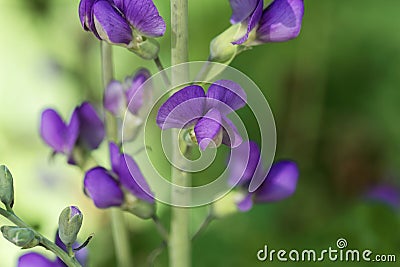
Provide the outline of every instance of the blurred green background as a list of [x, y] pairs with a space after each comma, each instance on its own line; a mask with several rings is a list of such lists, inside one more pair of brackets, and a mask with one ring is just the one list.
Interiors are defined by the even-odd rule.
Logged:
[[[400, 262], [399, 213], [389, 206], [365, 200], [364, 194], [370, 187], [383, 182], [398, 184], [400, 175], [400, 15], [400, 2], [396, 0], [375, 1], [371, 0], [306, 0], [303, 26], [300, 38], [286, 43], [259, 46], [238, 56], [231, 65], [247, 74], [263, 91], [275, 115], [278, 134], [277, 158], [290, 158], [298, 161], [301, 171], [298, 189], [294, 196], [280, 203], [256, 206], [248, 213], [239, 213], [214, 222], [193, 244], [193, 267], [225, 266], [365, 266], [360, 263], [300, 263], [258, 262], [255, 253], [266, 244], [272, 249], [324, 249], [334, 247], [338, 238], [346, 238], [350, 248], [369, 249], [376, 253], [396, 254]], [[0, 24], [2, 28], [0, 38], [0, 163], [8, 166], [14, 175], [16, 194], [15, 212], [50, 238], [54, 235], [59, 213], [66, 205], [78, 205], [85, 215], [82, 237], [93, 232], [97, 233], [89, 247], [93, 267], [113, 267], [114, 257], [109, 229], [108, 211], [98, 211], [82, 192], [82, 175], [77, 168], [65, 165], [65, 158], [57, 156], [53, 162], [49, 161], [50, 150], [39, 138], [38, 130], [41, 111], [48, 107], [57, 108], [67, 119], [75, 106], [86, 99], [99, 103], [102, 96], [99, 41], [81, 29], [77, 10], [79, 1], [65, 0], [0, 0]], [[207, 58], [210, 40], [229, 26], [230, 8], [227, 0], [190, 1], [190, 60], [203, 60]], [[129, 220], [132, 250], [137, 266], [145, 266], [146, 256], [162, 242], [152, 224], [127, 216]], [[121, 47], [114, 49], [116, 78], [120, 79], [132, 73], [140, 66], [147, 66], [153, 73], [157, 70], [152, 62], [145, 62]], [[16, 266], [17, 259], [23, 252], [0, 237], [0, 267]], [[161, 40], [161, 57], [165, 65], [169, 67], [169, 27], [166, 35]], [[154, 0], [162, 16], [169, 21], [169, 4], [167, 0]], [[205, 209], [196, 209], [193, 216], [193, 228], [197, 227]], [[167, 253], [163, 252], [156, 262], [156, 266], [167, 266]], [[161, 216], [164, 223], [168, 223], [169, 215], [167, 207], [161, 207]], [[397, 266], [396, 263], [372, 263], [367, 266]], [[0, 225], [9, 223], [0, 217]]]

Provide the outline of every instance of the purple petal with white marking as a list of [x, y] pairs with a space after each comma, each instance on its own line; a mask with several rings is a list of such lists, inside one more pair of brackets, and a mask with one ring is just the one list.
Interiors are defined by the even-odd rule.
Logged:
[[158, 126], [162, 129], [177, 128], [181, 128], [189, 125], [204, 115], [205, 102], [206, 102], [205, 94], [203, 88], [197, 85], [192, 85], [184, 88], [173, 94], [160, 108], [157, 115], [157, 122]]
[[135, 196], [140, 199], [150, 203], [154, 203], [154, 197], [151, 191], [149, 186], [135, 161], [128, 155], [122, 153], [120, 160], [120, 165], [118, 169], [118, 173], [120, 180], [121, 184], [127, 189]]
[[233, 24], [239, 23], [245, 20], [251, 16], [260, 1], [262, 2], [262, 0], [229, 0], [232, 10], [232, 15], [230, 21]]
[[268, 174], [266, 179], [263, 183], [254, 193], [256, 202], [272, 202], [281, 200], [286, 198], [290, 196], [295, 192], [297, 184], [299, 174], [299, 170], [296, 163], [289, 161], [281, 161], [273, 164]]
[[195, 136], [196, 134], [197, 141], [201, 150], [205, 150], [207, 148], [211, 141], [215, 139], [222, 129], [221, 128], [221, 113], [216, 109], [210, 109], [196, 124], [194, 128]]
[[128, 45], [132, 39], [132, 31], [128, 23], [116, 9], [108, 0], [101, 0], [96, 2], [93, 6], [93, 18], [96, 30], [98, 34], [102, 39], [114, 44], [124, 44]]
[[304, 12], [304, 4], [303, 0], [274, 0], [265, 10], [262, 15], [259, 28], [257, 30], [257, 40], [264, 43], [267, 42], [280, 42], [287, 41], [291, 39], [295, 38], [299, 35], [301, 28], [302, 20]]
[[105, 133], [104, 124], [96, 112], [92, 105], [85, 101], [81, 106], [77, 108], [78, 115], [79, 117], [80, 127], [79, 140], [82, 145], [87, 149], [92, 150], [97, 148], [105, 137]]
[[165, 22], [161, 16], [160, 16], [158, 11], [152, 0], [123, 0], [123, 6], [121, 1], [117, 1], [117, 6], [119, 6], [124, 14], [126, 18], [132, 26], [145, 36], [150, 37], [158, 37], [164, 35], [166, 28]]
[[122, 191], [119, 186], [117, 181], [109, 174], [107, 170], [101, 167], [97, 167], [88, 171], [85, 176], [84, 180], [84, 184], [85, 190], [88, 196], [93, 200], [96, 207], [101, 208], [106, 208], [114, 206], [120, 206], [124, 200], [124, 196]]
[[213, 108], [217, 108], [221, 113], [225, 115], [231, 113], [232, 111], [240, 109], [246, 105], [247, 97], [245, 92], [241, 86], [235, 82], [228, 80], [219, 80], [211, 84], [207, 92], [207, 109]]
[[93, 4], [98, 0], [81, 0], [79, 6], [79, 15], [82, 27], [87, 31], [92, 31], [98, 38], [95, 28], [93, 20], [93, 14], [92, 10]]
[[125, 92], [124, 92], [122, 84], [120, 82], [113, 80], [108, 85], [105, 91], [104, 98], [104, 108], [114, 115], [114, 116], [118, 116], [122, 115], [125, 110], [127, 103], [126, 104]]
[[250, 33], [258, 24], [261, 18], [263, 11], [263, 0], [259, 0], [256, 8], [247, 22], [247, 30], [245, 35], [239, 39], [234, 42], [232, 42], [232, 44], [239, 45], [247, 41], [248, 38]]

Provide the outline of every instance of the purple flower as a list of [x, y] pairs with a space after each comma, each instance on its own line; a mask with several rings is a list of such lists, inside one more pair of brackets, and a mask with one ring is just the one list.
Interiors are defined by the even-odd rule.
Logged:
[[53, 149], [55, 153], [60, 153], [66, 155], [70, 164], [76, 164], [73, 154], [74, 148], [78, 146], [86, 151], [90, 151], [96, 149], [102, 141], [105, 135], [104, 124], [92, 106], [89, 103], [85, 102], [74, 110], [69, 123], [64, 122], [59, 114], [54, 109], [47, 109], [42, 114], [40, 132], [41, 136], [46, 143]]
[[138, 41], [138, 39], [142, 40], [141, 36], [150, 37], [157, 37], [161, 36], [165, 33], [166, 27], [165, 23], [158, 11], [152, 0], [81, 0], [79, 7], [79, 14], [82, 27], [87, 31], [91, 31], [98, 39], [106, 41], [113, 44], [117, 44], [129, 47], [133, 43]]
[[[233, 184], [238, 181], [238, 185], [239, 189], [246, 192], [245, 195], [237, 204], [238, 209], [242, 211], [247, 211], [252, 208], [253, 203], [275, 202], [286, 198], [292, 195], [295, 191], [299, 174], [299, 170], [295, 162], [286, 160], [277, 162], [273, 164], [262, 184], [253, 192], [248, 192], [248, 187], [252, 179], [257, 178], [264, 173], [261, 161], [260, 149], [256, 143], [252, 141], [248, 141], [242, 143], [238, 148], [237, 155], [240, 156], [235, 158], [235, 162], [231, 162], [230, 177], [229, 181]], [[248, 153], [248, 159], [246, 156]]]
[[[31, 266], [38, 267], [66, 267], [66, 265], [58, 258], [54, 260], [51, 260], [44, 256], [38, 253], [28, 253], [21, 256], [18, 261], [18, 267], [33, 267]], [[88, 251], [87, 248], [83, 248], [75, 253], [76, 258], [82, 266], [87, 266]], [[58, 231], [57, 231], [55, 240], [55, 244], [67, 252], [66, 247], [61, 241], [58, 235]], [[74, 248], [79, 247], [80, 243], [79, 245], [76, 241], [73, 246]]]
[[399, 188], [392, 185], [386, 184], [382, 184], [374, 187], [370, 190], [367, 192], [366, 197], [371, 200], [380, 202], [386, 204], [391, 207], [395, 210], [399, 210], [400, 208], [400, 190]]
[[200, 149], [205, 150], [212, 140], [217, 146], [222, 143], [228, 146], [235, 147], [241, 143], [242, 139], [235, 126], [226, 116], [233, 111], [240, 109], [246, 105], [246, 95], [242, 88], [237, 83], [227, 80], [219, 80], [212, 84], [209, 88], [206, 95], [202, 87], [195, 85], [191, 85], [184, 88], [175, 93], [160, 107], [157, 117], [157, 124], [162, 130], [173, 128], [192, 128], [191, 132], [194, 133], [194, 137], [199, 145]]
[[120, 153], [118, 146], [111, 142], [109, 146], [110, 151], [111, 171], [101, 167], [95, 167], [87, 172], [84, 179], [84, 187], [87, 194], [94, 202], [97, 207], [102, 209], [111, 207], [124, 205], [126, 201], [126, 197], [124, 192], [128, 192], [136, 198], [151, 204], [155, 203], [153, 194], [149, 195], [150, 189], [138, 166], [134, 160], [128, 155]]
[[[275, 0], [263, 11], [263, 0], [229, 0], [232, 8], [231, 24], [243, 23], [241, 24], [246, 27], [246, 30], [242, 36], [232, 43], [236, 44], [255, 45], [270, 42], [283, 42], [295, 38], [299, 35], [301, 27], [302, 19], [304, 12], [304, 0]], [[252, 35], [254, 29], [254, 36], [250, 37]]]
[[145, 94], [143, 85], [146, 81], [151, 76], [150, 72], [146, 69], [139, 69], [134, 76], [126, 78], [124, 83], [114, 80], [110, 82], [105, 91], [104, 102], [104, 106], [106, 110], [107, 110], [115, 116], [122, 116], [127, 108], [133, 115], [137, 115], [142, 106], [145, 99]]

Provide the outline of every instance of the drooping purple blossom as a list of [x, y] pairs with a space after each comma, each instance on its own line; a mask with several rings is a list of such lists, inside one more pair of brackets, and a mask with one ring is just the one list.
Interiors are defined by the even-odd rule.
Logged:
[[207, 93], [204, 92], [203, 88], [197, 85], [191, 85], [184, 88], [173, 94], [160, 108], [157, 115], [157, 124], [162, 130], [173, 128], [189, 128], [193, 127], [193, 131], [200, 149], [205, 150], [212, 141], [217, 145], [222, 143], [233, 148], [241, 144], [242, 139], [235, 125], [228, 119], [226, 115], [245, 106], [246, 104], [246, 94], [242, 88], [237, 83], [227, 80], [219, 80], [209, 86]]
[[[68, 267], [58, 258], [52, 260], [38, 253], [32, 252], [33, 253], [28, 253], [21, 256], [18, 261], [18, 267]], [[83, 267], [87, 266], [88, 251], [87, 248], [83, 248], [75, 253], [76, 258]], [[67, 251], [65, 246], [60, 239], [57, 231], [55, 240], [55, 244], [65, 251]], [[77, 248], [80, 244], [77, 242], [73, 244], [73, 248]]]
[[41, 118], [40, 134], [43, 139], [54, 151], [54, 153], [58, 153], [66, 155], [69, 163], [74, 164], [76, 163], [73, 155], [74, 148], [78, 146], [87, 152], [95, 149], [100, 145], [105, 135], [104, 124], [91, 104], [84, 102], [81, 106], [75, 108], [70, 119], [69, 123], [64, 122], [60, 115], [54, 109], [48, 109], [43, 112]]
[[231, 24], [243, 23], [241, 24], [246, 27], [246, 30], [242, 36], [232, 43], [235, 44], [245, 44], [254, 30], [254, 36], [248, 45], [255, 45], [270, 42], [283, 42], [295, 38], [299, 35], [301, 28], [302, 20], [304, 12], [304, 0], [274, 0], [267, 8], [263, 10], [263, 0], [229, 0], [232, 8]]
[[110, 82], [105, 91], [104, 100], [104, 106], [106, 110], [107, 110], [115, 116], [122, 116], [127, 108], [133, 115], [137, 115], [143, 104], [145, 100], [145, 95], [144, 88], [143, 84], [150, 78], [151, 74], [147, 69], [141, 68], [143, 69], [138, 70], [134, 76], [126, 78], [124, 83], [114, 80]]
[[128, 46], [137, 38], [141, 38], [141, 36], [150, 37], [157, 37], [161, 36], [165, 33], [166, 27], [165, 23], [158, 11], [152, 0], [81, 0], [79, 7], [79, 14], [82, 27], [87, 31], [91, 31], [99, 39], [115, 44]]
[[237, 153], [238, 157], [235, 157], [235, 162], [230, 163], [230, 183], [236, 184], [239, 189], [245, 192], [244, 196], [237, 204], [238, 210], [245, 211], [250, 210], [254, 203], [260, 203], [273, 202], [285, 199], [290, 196], [295, 192], [299, 175], [299, 171], [296, 163], [287, 160], [279, 161], [273, 164], [262, 184], [253, 192], [248, 192], [248, 187], [252, 179], [259, 178], [259, 176], [264, 174], [261, 158], [260, 150], [257, 144], [252, 141], [245, 141], [238, 147]]
[[128, 192], [135, 197], [148, 203], [153, 204], [154, 202], [154, 197], [151, 192], [149, 187], [138, 166], [131, 156], [120, 152], [118, 146], [111, 142], [109, 145], [110, 152], [111, 170], [108, 170], [102, 167], [97, 167], [93, 168], [86, 173], [84, 180], [84, 187], [87, 194], [93, 201], [96, 207], [104, 209], [115, 206], [121, 206], [125, 200], [124, 192]]

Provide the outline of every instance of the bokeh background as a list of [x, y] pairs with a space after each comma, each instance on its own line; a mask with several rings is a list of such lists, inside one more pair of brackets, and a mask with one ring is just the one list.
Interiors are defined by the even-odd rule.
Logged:
[[[298, 161], [301, 171], [298, 189], [294, 196], [280, 203], [256, 206], [250, 212], [233, 214], [212, 224], [193, 244], [193, 266], [365, 266], [358, 263], [259, 263], [255, 253], [266, 244], [273, 249], [325, 249], [336, 244], [337, 238], [346, 238], [350, 248], [367, 249], [384, 254], [396, 254], [400, 262], [399, 208], [382, 202], [367, 200], [366, 193], [379, 183], [399, 187], [400, 167], [400, 28], [400, 1], [348, 0], [305, 0], [306, 11], [300, 37], [287, 43], [263, 45], [241, 54], [233, 61], [232, 66], [246, 73], [263, 91], [275, 115], [278, 134], [277, 158], [289, 158]], [[78, 205], [85, 215], [81, 238], [95, 231], [96, 235], [89, 247], [92, 267], [112, 267], [115, 261], [107, 211], [98, 211], [82, 192], [82, 175], [77, 168], [66, 165], [63, 156], [49, 161], [50, 151], [41, 140], [38, 133], [41, 110], [50, 107], [59, 110], [65, 118], [69, 117], [74, 107], [86, 99], [99, 104], [102, 96], [99, 41], [81, 29], [77, 11], [78, 0], [0, 0], [0, 142], [0, 163], [8, 166], [14, 175], [16, 195], [15, 210], [22, 218], [49, 237], [55, 236], [59, 212], [67, 205]], [[190, 1], [190, 60], [203, 60], [207, 58], [210, 40], [229, 26], [230, 8], [227, 0]], [[146, 256], [162, 242], [152, 224], [128, 216], [132, 253], [138, 266], [145, 266]], [[121, 79], [132, 73], [140, 66], [146, 66], [154, 73], [156, 69], [153, 63], [144, 61], [122, 48], [114, 48], [116, 78]], [[19, 255], [25, 253], [0, 237], [0, 267], [15, 267]], [[166, 34], [161, 40], [161, 57], [165, 65], [169, 67], [169, 26]], [[167, 0], [154, 0], [162, 16], [169, 21], [169, 4]], [[197, 227], [205, 212], [203, 207], [193, 213], [193, 229]], [[160, 206], [160, 212], [163, 222], [168, 225], [169, 216], [168, 207]], [[156, 262], [156, 266], [167, 266], [167, 253], [163, 252]], [[367, 266], [397, 266], [396, 263], [372, 263]], [[0, 218], [0, 225], [9, 224], [5, 219]], [[104, 144], [100, 150], [107, 151]]]

